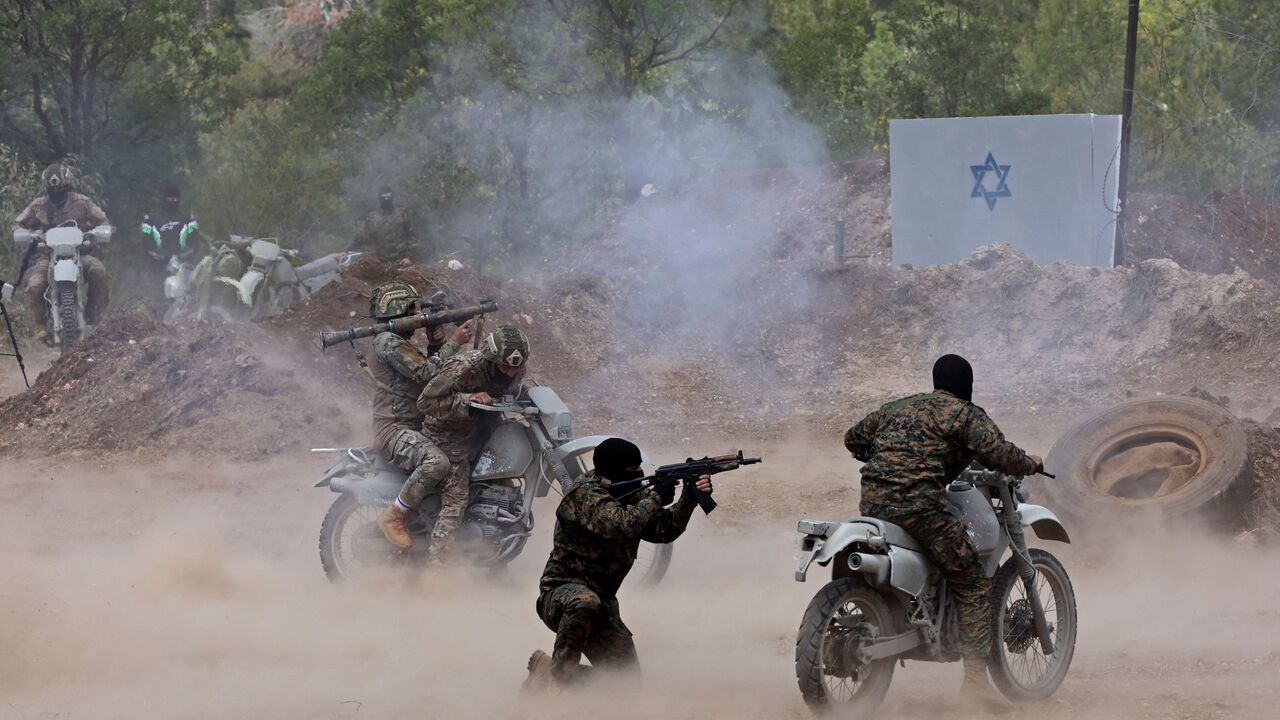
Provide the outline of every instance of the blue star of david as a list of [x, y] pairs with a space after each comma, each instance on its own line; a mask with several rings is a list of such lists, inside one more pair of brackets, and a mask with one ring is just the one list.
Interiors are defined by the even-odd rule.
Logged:
[[[971, 165], [970, 169], [975, 179], [975, 184], [971, 193], [972, 198], [982, 197], [990, 210], [994, 210], [998, 198], [1012, 196], [1006, 182], [1012, 165], [999, 165], [989, 150], [984, 163], [980, 165]], [[985, 177], [988, 172], [995, 173], [997, 181], [995, 190], [988, 190], [985, 185]]]

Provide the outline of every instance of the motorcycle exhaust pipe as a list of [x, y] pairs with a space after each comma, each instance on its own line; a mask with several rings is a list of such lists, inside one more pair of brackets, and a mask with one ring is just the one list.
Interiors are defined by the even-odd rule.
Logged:
[[889, 558], [884, 555], [873, 555], [855, 552], [849, 555], [847, 563], [850, 570], [864, 574], [875, 584], [882, 584], [888, 581], [890, 567]]

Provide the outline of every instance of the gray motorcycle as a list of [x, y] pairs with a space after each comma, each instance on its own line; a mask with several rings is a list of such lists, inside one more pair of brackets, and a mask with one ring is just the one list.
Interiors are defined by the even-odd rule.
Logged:
[[[884, 701], [898, 660], [949, 662], [960, 660], [958, 618], [954, 597], [921, 548], [900, 526], [871, 517], [854, 517], [844, 522], [800, 521], [796, 579], [803, 582], [812, 563], [832, 566], [832, 578], [809, 603], [799, 630], [796, 649], [796, 671], [803, 699], [815, 711], [840, 708], [858, 715], [870, 714]], [[1008, 698], [1019, 701], [1045, 699], [1063, 682], [1073, 655], [1077, 629], [1076, 601], [1070, 580], [1061, 562], [1045, 550], [1027, 548], [1024, 527], [1030, 526], [1041, 539], [1069, 542], [1068, 534], [1056, 516], [1046, 508], [1028, 503], [1020, 478], [971, 467], [946, 488], [952, 511], [965, 523], [993, 587], [992, 638], [989, 671], [996, 686]], [[1007, 549], [1012, 554], [1001, 564]]]
[[[470, 483], [470, 499], [449, 550], [455, 558], [472, 565], [500, 569], [520, 554], [534, 528], [533, 503], [561, 486], [552, 453], [571, 480], [586, 472], [590, 452], [608, 436], [573, 437], [571, 412], [551, 387], [537, 386], [520, 398], [505, 397], [490, 405], [470, 404], [474, 411], [493, 413], [497, 424], [474, 459]], [[373, 568], [411, 565], [425, 557], [441, 504], [439, 495], [428, 495], [407, 525], [415, 545], [407, 554], [392, 548], [377, 525], [377, 518], [398, 494], [408, 475], [400, 468], [384, 460], [374, 448], [320, 448], [312, 452], [339, 453], [339, 458], [313, 487], [327, 487], [338, 495], [322, 522], [319, 547], [322, 566], [331, 581], [360, 576]], [[657, 584], [665, 574], [671, 559], [671, 544], [642, 544], [634, 573], [644, 584]]]

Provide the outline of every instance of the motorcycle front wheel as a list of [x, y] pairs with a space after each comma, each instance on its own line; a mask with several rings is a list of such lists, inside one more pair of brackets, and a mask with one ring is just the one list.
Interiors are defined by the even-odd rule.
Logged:
[[659, 584], [665, 576], [669, 568], [671, 562], [673, 547], [671, 543], [656, 544], [641, 542], [638, 550], [637, 557], [633, 565], [632, 575], [642, 587], [653, 587]]
[[893, 635], [897, 626], [889, 605], [879, 593], [867, 586], [861, 578], [847, 577], [829, 582], [815, 595], [805, 612], [796, 640], [796, 672], [800, 690], [807, 705], [814, 713], [834, 711], [854, 717], [867, 717], [878, 708], [890, 687], [895, 667], [895, 658], [877, 660], [865, 665], [855, 663], [849, 656], [850, 643], [856, 643], [864, 624], [875, 628], [879, 636]]
[[1044, 653], [1035, 628], [1033, 615], [1025, 586], [1018, 573], [1016, 558], [1009, 558], [992, 579], [992, 597], [997, 600], [992, 615], [992, 648], [989, 661], [989, 669], [994, 683], [1007, 698], [1017, 701], [1041, 700], [1050, 696], [1063, 682], [1073, 656], [1077, 630], [1076, 601], [1072, 585], [1063, 565], [1049, 552], [1032, 548], [1029, 552], [1035, 571], [1034, 584], [1041, 601], [1049, 628], [1054, 651], [1048, 656]]
[[77, 288], [75, 282], [60, 282], [57, 287], [58, 299], [58, 309], [60, 324], [60, 353], [65, 356], [80, 339], [82, 331], [80, 326], [77, 309]]

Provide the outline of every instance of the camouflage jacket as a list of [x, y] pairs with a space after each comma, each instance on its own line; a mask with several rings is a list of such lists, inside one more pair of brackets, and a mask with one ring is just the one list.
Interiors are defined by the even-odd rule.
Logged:
[[383, 450], [392, 440], [396, 430], [405, 428], [420, 430], [423, 416], [416, 403], [417, 397], [425, 385], [461, 347], [451, 339], [432, 352], [425, 354], [408, 339], [391, 332], [381, 332], [373, 338], [373, 355], [369, 362], [369, 368], [376, 383], [373, 404], [375, 439], [378, 447]]
[[496, 421], [494, 414], [472, 409], [469, 405], [471, 393], [486, 392], [495, 397], [520, 394], [524, 372], [523, 366], [514, 378], [510, 378], [500, 372], [494, 363], [484, 359], [479, 350], [470, 350], [455, 354], [427, 384], [417, 399], [417, 407], [424, 414], [423, 433], [430, 435], [447, 435], [455, 437], [473, 436], [489, 423]]
[[[33, 200], [18, 216], [15, 221], [15, 226], [27, 229], [45, 231], [63, 224], [69, 220], [74, 220], [81, 231], [86, 231], [109, 222], [103, 210], [87, 196], [69, 191], [66, 198], [61, 205], [55, 206], [46, 195], [42, 195]], [[46, 255], [51, 251], [45, 246], [38, 251], [42, 255]]]
[[396, 262], [404, 258], [416, 259], [417, 244], [407, 215], [403, 209], [395, 208], [389, 211], [378, 208], [368, 215], [357, 230], [351, 249], [374, 253], [381, 261], [389, 263]]
[[36, 230], [47, 230], [60, 225], [69, 220], [75, 220], [81, 231], [87, 231], [99, 225], [107, 223], [108, 219], [104, 212], [87, 196], [70, 191], [61, 205], [55, 206], [45, 194], [34, 199], [18, 216], [15, 223], [18, 227]]
[[845, 445], [864, 465], [862, 469], [862, 495], [863, 501], [902, 506], [923, 503], [945, 503], [944, 487], [975, 459], [987, 468], [1022, 475], [1033, 473], [1036, 467], [1023, 450], [1008, 441], [982, 408], [943, 390], [900, 399], [882, 406], [845, 433]]
[[592, 472], [565, 494], [557, 510], [553, 549], [543, 572], [539, 588], [544, 592], [566, 583], [583, 584], [604, 598], [614, 597], [634, 562], [640, 542], [663, 543], [673, 542], [684, 532], [697, 505], [691, 493], [683, 490], [677, 503], [670, 508], [663, 508], [651, 492], [632, 506], [614, 499], [607, 489], [609, 481], [595, 476]]

